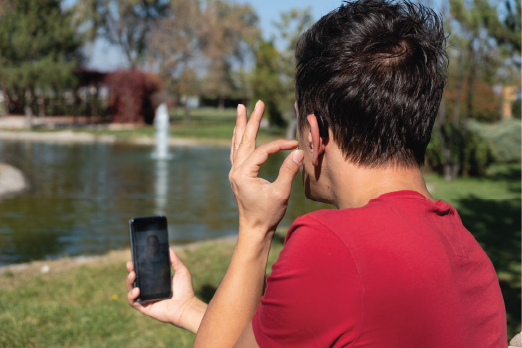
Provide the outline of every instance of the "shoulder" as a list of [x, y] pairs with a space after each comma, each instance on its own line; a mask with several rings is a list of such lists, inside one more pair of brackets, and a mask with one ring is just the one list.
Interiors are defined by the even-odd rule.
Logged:
[[351, 342], [355, 341], [362, 327], [364, 292], [358, 271], [350, 252], [340, 238], [321, 222], [315, 219], [313, 214], [308, 214], [295, 220], [293, 224], [277, 261], [272, 267], [271, 275], [267, 279], [266, 290], [253, 321], [254, 332], [260, 347], [298, 347], [309, 346], [312, 341], [318, 346], [331, 346], [336, 342]]
[[331, 210], [324, 210], [304, 215], [296, 219], [288, 231], [285, 241], [284, 247], [279, 257], [278, 261], [274, 267], [283, 270], [293, 270], [297, 269], [306, 270], [308, 274], [319, 273], [323, 273], [326, 268], [336, 272], [340, 271], [341, 264], [346, 268], [352, 268], [351, 271], [355, 270], [354, 261], [350, 249], [342, 237], [341, 229], [337, 229], [328, 222], [328, 215], [339, 211]]
[[287, 234], [285, 243], [298, 232], [301, 236], [305, 231], [309, 235], [323, 236], [329, 233], [343, 237], [347, 233], [364, 230], [376, 224], [381, 225], [384, 221], [384, 217], [389, 215], [386, 211], [388, 208], [385, 202], [373, 201], [361, 208], [335, 209], [324, 209], [309, 213], [296, 219], [291, 226]]
[[285, 239], [285, 248], [289, 244], [291, 239], [293, 244], [297, 242], [310, 241], [327, 238], [329, 239], [335, 234], [325, 222], [330, 214], [336, 211], [324, 210], [313, 212], [299, 217], [294, 221], [289, 229]]

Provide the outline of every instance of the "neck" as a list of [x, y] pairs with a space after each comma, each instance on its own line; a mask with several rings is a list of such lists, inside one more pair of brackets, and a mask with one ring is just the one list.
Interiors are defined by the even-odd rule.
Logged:
[[348, 162], [344, 162], [341, 166], [339, 170], [329, 174], [332, 185], [332, 191], [334, 195], [332, 203], [339, 209], [361, 207], [367, 204], [370, 200], [378, 197], [383, 194], [396, 191], [407, 190], [415, 191], [423, 195], [428, 199], [435, 201], [427, 189], [422, 173], [418, 167], [406, 168], [400, 167], [378, 168], [369, 168], [358, 166]]

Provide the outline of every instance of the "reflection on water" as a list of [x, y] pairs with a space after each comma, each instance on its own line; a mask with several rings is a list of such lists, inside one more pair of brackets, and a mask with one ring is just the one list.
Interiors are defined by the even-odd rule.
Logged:
[[[19, 168], [26, 173], [31, 184], [31, 189], [13, 198], [0, 200], [0, 265], [69, 255], [94, 254], [129, 246], [127, 222], [133, 216], [165, 215], [169, 222], [170, 242], [174, 244], [228, 235], [237, 233], [238, 221], [236, 206], [228, 181], [229, 164], [228, 149], [207, 147], [187, 148], [170, 148], [171, 160], [159, 161], [150, 158], [151, 148], [145, 147], [104, 144], [72, 145], [1, 141], [0, 146], [0, 162], [7, 162]], [[294, 182], [288, 211], [281, 225], [289, 226], [296, 217], [327, 206], [304, 199], [300, 174]], [[284, 158], [284, 154], [272, 155], [260, 174], [271, 182], [277, 175], [279, 166]]]
[[158, 159], [156, 162], [156, 169], [155, 192], [155, 202], [156, 204], [155, 215], [166, 215], [165, 209], [168, 199], [168, 164], [167, 160]]

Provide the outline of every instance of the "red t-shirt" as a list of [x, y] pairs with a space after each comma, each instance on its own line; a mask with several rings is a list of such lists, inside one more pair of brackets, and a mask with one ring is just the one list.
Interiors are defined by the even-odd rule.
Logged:
[[507, 347], [506, 319], [504, 303], [495, 271], [488, 257], [473, 237], [464, 227], [455, 209], [442, 201], [433, 202], [414, 191], [400, 191], [385, 194], [360, 208], [336, 210], [321, 210], [298, 218], [288, 232], [284, 247], [267, 280], [266, 291], [252, 320], [255, 337], [260, 347], [375, 347], [397, 348], [418, 347], [426, 348]]

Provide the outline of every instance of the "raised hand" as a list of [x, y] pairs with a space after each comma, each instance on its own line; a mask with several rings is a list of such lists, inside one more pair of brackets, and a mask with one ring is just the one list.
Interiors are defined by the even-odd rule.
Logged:
[[129, 261], [126, 266], [129, 273], [126, 280], [126, 285], [129, 292], [127, 297], [129, 305], [144, 314], [162, 322], [166, 322], [190, 331], [196, 334], [206, 309], [207, 305], [195, 297], [191, 275], [189, 271], [170, 247], [170, 261], [175, 273], [172, 279], [172, 287], [173, 295], [171, 299], [141, 304], [136, 300], [139, 295], [139, 288], [134, 288], [133, 284], [136, 278], [136, 274], [133, 270], [133, 263]]
[[280, 169], [278, 178], [272, 183], [258, 177], [260, 166], [266, 162], [269, 155], [274, 154], [282, 150], [291, 150], [297, 148], [299, 142], [292, 140], [277, 140], [256, 148], [256, 139], [261, 119], [264, 112], [264, 103], [259, 100], [248, 122], [247, 121], [246, 108], [242, 105], [238, 105], [238, 112], [236, 124], [231, 146], [230, 159], [232, 166], [229, 177], [233, 193], [238, 205], [240, 224], [240, 232], [245, 231], [258, 237], [265, 238], [268, 232], [273, 232], [285, 214], [291, 189], [291, 185], [303, 160], [303, 152], [299, 150], [292, 152], [285, 160]]

